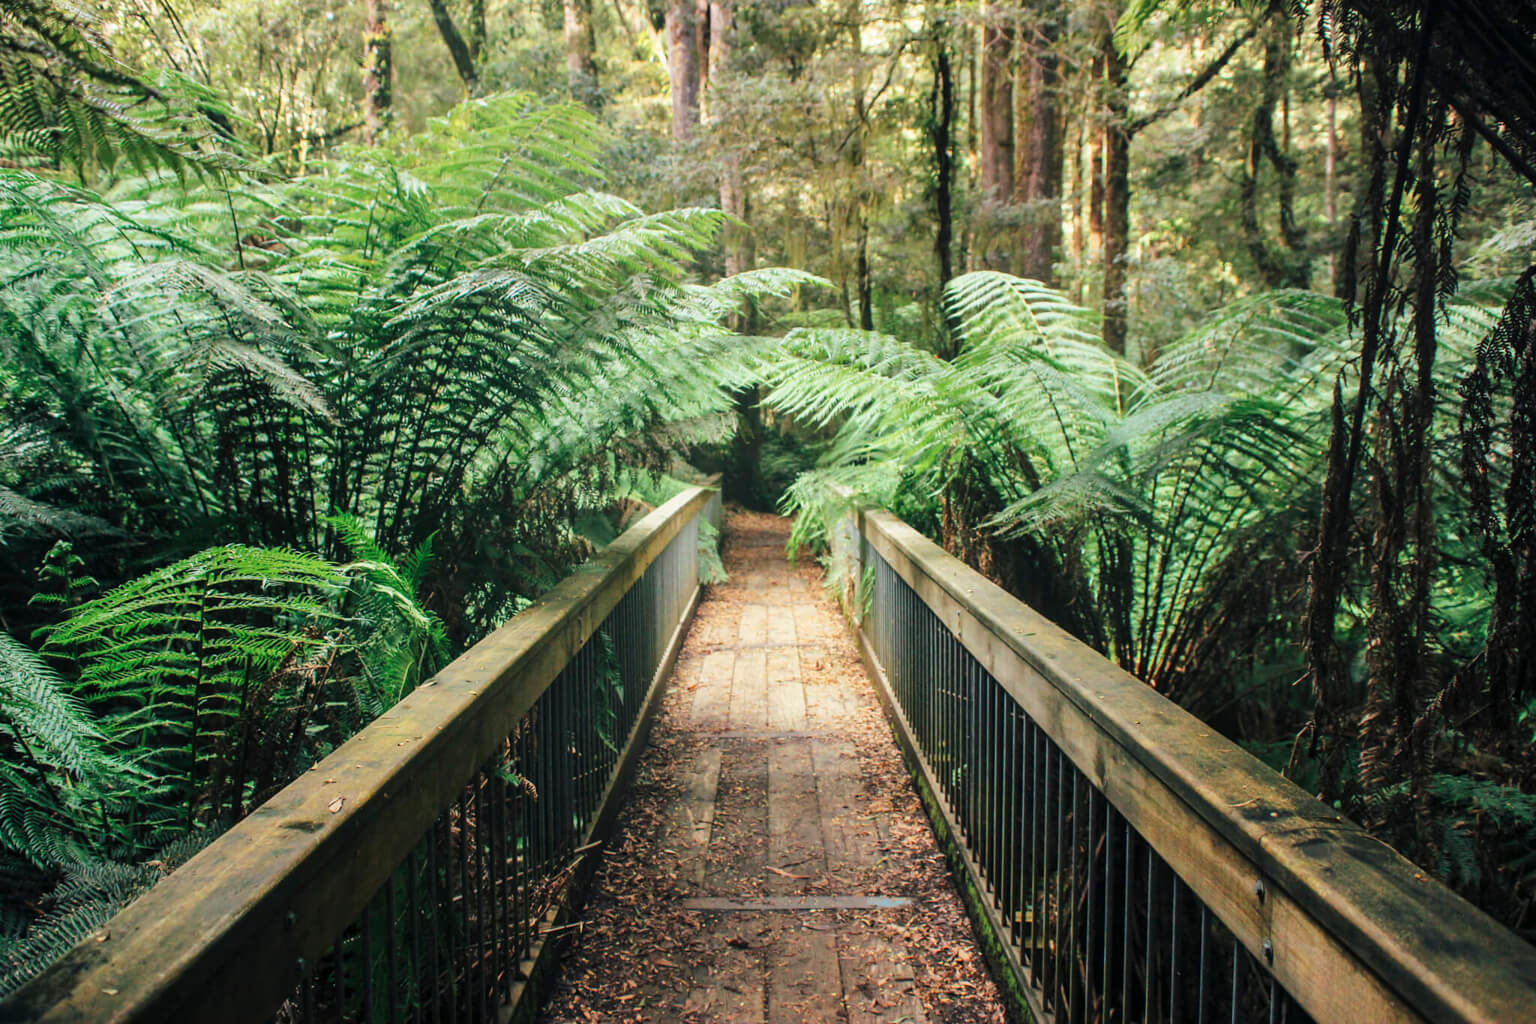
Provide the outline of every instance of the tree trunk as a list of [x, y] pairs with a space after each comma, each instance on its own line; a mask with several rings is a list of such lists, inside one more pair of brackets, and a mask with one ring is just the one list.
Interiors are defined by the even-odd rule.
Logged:
[[859, 306], [859, 326], [866, 331], [874, 331], [872, 283], [868, 253], [868, 218], [867, 211], [861, 208], [857, 213], [856, 264], [856, 276]]
[[675, 141], [686, 141], [691, 139], [699, 122], [699, 101], [700, 79], [698, 16], [694, 0], [683, 0], [668, 5], [665, 20], [668, 48], [668, 62], [672, 115], [672, 134]]
[[569, 91], [573, 99], [595, 112], [601, 105], [595, 59], [595, 36], [592, 20], [591, 0], [564, 0], [563, 26]]
[[1070, 120], [1071, 126], [1071, 142], [1067, 149], [1067, 160], [1066, 169], [1069, 176], [1066, 186], [1071, 199], [1071, 226], [1070, 247], [1072, 260], [1071, 277], [1071, 291], [1074, 303], [1082, 304], [1083, 277], [1087, 224], [1086, 194], [1083, 152], [1085, 141], [1082, 116], [1072, 116]]
[[487, 37], [486, 0], [468, 0], [468, 22], [466, 42], [471, 60], [475, 66], [479, 66]]
[[479, 90], [478, 74], [474, 58], [468, 45], [465, 41], [447, 8], [445, 0], [429, 0], [434, 21], [454, 63], [457, 72], [469, 95], [476, 95]]
[[1106, 347], [1118, 354], [1125, 354], [1128, 329], [1128, 304], [1125, 292], [1126, 266], [1129, 244], [1129, 213], [1130, 193], [1129, 170], [1131, 140], [1127, 89], [1128, 67], [1114, 40], [1113, 30], [1121, 11], [1116, 2], [1108, 13], [1101, 40], [1101, 48], [1104, 64], [1105, 116], [1104, 133], [1103, 295], [1102, 302], [1103, 336]]
[[[1428, 768], [1414, 725], [1429, 680], [1430, 590], [1436, 547], [1432, 499], [1430, 430], [1435, 409], [1436, 316], [1441, 249], [1436, 234], [1438, 191], [1435, 181], [1435, 148], [1430, 142], [1422, 146], [1415, 175], [1417, 198], [1411, 231], [1412, 359], [1390, 349], [1383, 360], [1383, 392], [1375, 410], [1377, 415], [1370, 594], [1368, 622], [1366, 707], [1359, 726], [1361, 789], [1368, 794], [1405, 780], [1410, 783], [1410, 795], [1416, 795]], [[1439, 111], [1426, 134], [1432, 141], [1442, 128], [1444, 113]]]
[[946, 29], [940, 21], [935, 20], [933, 26], [933, 78], [928, 125], [934, 163], [934, 182], [932, 191], [937, 229], [934, 244], [940, 294], [953, 275], [952, 245], [953, 241], [954, 125], [956, 112], [955, 93], [955, 77]]
[[1013, 119], [1011, 63], [1014, 32], [996, 3], [985, 3], [982, 10], [979, 114], [980, 140], [980, 183], [983, 202], [993, 204], [1006, 203], [1012, 195], [1013, 152]]
[[[740, 156], [726, 139], [719, 139], [722, 152], [719, 185], [720, 208], [737, 223], [726, 223], [721, 232], [725, 273], [728, 277], [753, 269], [753, 242], [751, 230], [747, 223], [748, 203], [742, 178]], [[715, 0], [710, 6], [711, 45], [709, 51], [708, 87], [711, 97], [709, 107], [711, 124], [718, 129], [724, 115], [725, 91], [729, 86], [734, 52], [734, 0]]]
[[1087, 158], [1089, 183], [1087, 193], [1087, 247], [1090, 255], [1097, 257], [1102, 253], [1104, 201], [1104, 166], [1105, 162], [1102, 100], [1103, 56], [1098, 53], [1092, 63], [1089, 95], [1085, 100], [1085, 110], [1094, 110], [1098, 129], [1090, 135]]
[[1337, 255], [1330, 246], [1336, 240], [1337, 214], [1337, 157], [1338, 151], [1336, 98], [1330, 85], [1327, 93], [1326, 108], [1324, 211], [1329, 230], [1330, 248], [1327, 258], [1328, 273], [1331, 287], [1336, 294], [1339, 280]]
[[362, 138], [365, 145], [375, 145], [388, 123], [392, 97], [392, 55], [387, 0], [365, 0], [365, 20], [363, 34], [363, 121]]
[[[1288, 16], [1272, 15], [1263, 32], [1264, 46], [1262, 86], [1249, 123], [1247, 156], [1239, 188], [1240, 216], [1246, 244], [1264, 283], [1271, 288], [1307, 288], [1310, 284], [1310, 269], [1305, 247], [1305, 237], [1293, 215], [1297, 164], [1276, 141], [1273, 123], [1276, 108], [1281, 101], [1291, 61], [1294, 33]], [[1259, 175], [1266, 162], [1277, 172], [1276, 194], [1279, 210], [1283, 249], [1271, 244], [1263, 231], [1259, 211]]]
[[1015, 140], [1014, 201], [1023, 207], [1018, 240], [1015, 273], [1051, 284], [1062, 233], [1061, 195], [1062, 149], [1058, 103], [1058, 60], [1056, 50], [1059, 28], [1051, 10], [1036, 11], [1029, 21], [1020, 26], [1017, 42], [1019, 60], [1014, 88], [1014, 120]]

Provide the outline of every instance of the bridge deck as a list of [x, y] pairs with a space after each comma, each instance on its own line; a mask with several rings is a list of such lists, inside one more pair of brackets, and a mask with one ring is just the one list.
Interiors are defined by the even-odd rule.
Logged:
[[1002, 1021], [1001, 1004], [854, 648], [814, 570], [792, 570], [783, 559], [788, 523], [776, 517], [733, 511], [726, 522], [723, 553], [731, 582], [708, 589], [679, 660], [633, 791], [598, 873], [579, 934], [573, 934], [546, 1021], [897, 1022], [939, 1024]]

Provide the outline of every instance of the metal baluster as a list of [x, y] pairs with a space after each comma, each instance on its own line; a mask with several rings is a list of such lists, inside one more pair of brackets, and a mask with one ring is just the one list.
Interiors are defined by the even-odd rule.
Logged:
[[412, 1016], [413, 1024], [421, 1024], [423, 1017], [421, 935], [422, 914], [419, 898], [419, 873], [421, 869], [421, 845], [412, 849], [407, 861], [407, 911], [410, 924], [411, 966], [409, 987], [414, 1005]]
[[472, 894], [469, 882], [469, 841], [467, 791], [461, 793], [457, 801], [459, 826], [458, 833], [457, 863], [459, 879], [459, 898], [453, 934], [455, 949], [452, 970], [456, 986], [454, 1005], [456, 1015], [461, 1006], [473, 1021], [475, 1004], [472, 992], [472, 978], [468, 969], [473, 957], [470, 951], [473, 941], [470, 913]]
[[1101, 1020], [1107, 1022], [1112, 1019], [1114, 963], [1113, 950], [1116, 933], [1114, 927], [1116, 901], [1115, 870], [1117, 846], [1116, 838], [1120, 833], [1118, 812], [1106, 798], [1104, 821], [1103, 918], [1101, 1001]]
[[301, 1012], [303, 1021], [307, 1024], [316, 1020], [315, 991], [315, 983], [313, 969], [306, 965], [301, 978], [300, 992]]
[[1068, 761], [1068, 768], [1071, 780], [1068, 825], [1067, 860], [1067, 873], [1064, 881], [1068, 917], [1066, 950], [1068, 1018], [1074, 1021], [1079, 1019], [1081, 997], [1077, 959], [1078, 955], [1079, 925], [1077, 910], [1080, 884], [1079, 861], [1081, 822], [1079, 790], [1081, 773]]
[[1121, 931], [1122, 946], [1121, 967], [1121, 1006], [1122, 1020], [1128, 1022], [1131, 1013], [1132, 997], [1131, 981], [1133, 956], [1132, 951], [1133, 930], [1132, 923], [1132, 907], [1134, 887], [1134, 870], [1135, 852], [1132, 840], [1133, 833], [1129, 821], [1122, 821], [1122, 844], [1124, 860], [1124, 881], [1121, 891], [1121, 908], [1122, 912]]
[[1200, 936], [1199, 955], [1197, 1024], [1206, 1024], [1208, 1008], [1208, 984], [1210, 969], [1210, 950], [1211, 942], [1209, 912], [1202, 901], [1199, 906]]
[[1096, 1000], [1093, 985], [1096, 974], [1095, 965], [1099, 956], [1098, 907], [1101, 898], [1098, 850], [1098, 821], [1101, 803], [1097, 789], [1089, 783], [1087, 790], [1086, 869], [1085, 883], [1087, 888], [1084, 924], [1085, 934], [1082, 963], [1084, 998], [1083, 1014], [1085, 1019], [1090, 1017]]
[[388, 1008], [390, 1024], [400, 1024], [399, 979], [399, 970], [396, 935], [396, 915], [394, 875], [385, 881], [384, 892], [384, 911], [386, 923], [385, 936], [388, 945], [386, 959], [386, 975]]
[[371, 900], [364, 910], [360, 918], [361, 928], [361, 961], [360, 980], [362, 988], [362, 1019], [370, 1024], [375, 1020], [374, 1009], [372, 939], [372, 931], [369, 920], [375, 902]]
[[1066, 827], [1068, 814], [1066, 809], [1067, 785], [1064, 775], [1067, 763], [1063, 752], [1053, 744], [1052, 749], [1056, 763], [1055, 775], [1056, 779], [1054, 839], [1056, 847], [1054, 884], [1055, 900], [1053, 959], [1055, 963], [1052, 989], [1053, 993], [1053, 1012], [1058, 1011], [1065, 994], [1064, 985], [1070, 980], [1063, 976], [1063, 969], [1071, 971], [1065, 944], [1067, 939], [1066, 900], [1070, 899], [1070, 893], [1064, 891], [1066, 868]]
[[1171, 916], [1169, 952], [1169, 1020], [1175, 1022], [1179, 1021], [1180, 1003], [1179, 978], [1181, 971], [1182, 936], [1180, 927], [1181, 899], [1182, 882], [1174, 873], [1171, 878], [1170, 891], [1171, 889], [1170, 910]]
[[1147, 878], [1145, 908], [1146, 914], [1143, 977], [1144, 982], [1143, 1005], [1143, 1021], [1151, 1024], [1153, 1012], [1156, 1001], [1154, 993], [1156, 972], [1154, 968], [1155, 952], [1154, 940], [1155, 912], [1154, 888], [1156, 876], [1157, 856], [1149, 843], [1147, 847]]
[[347, 1018], [345, 955], [345, 930], [342, 935], [338, 937], [333, 945], [333, 953], [335, 964], [335, 980], [336, 990], [335, 1019], [340, 1022]]
[[431, 1017], [433, 1024], [442, 1024], [442, 970], [440, 954], [440, 939], [442, 912], [445, 902], [445, 895], [441, 888], [442, 855], [443, 849], [440, 836], [445, 817], [440, 814], [429, 830], [427, 853], [428, 867], [428, 900], [431, 916], [431, 928], [429, 936], [431, 971]]
[[1047, 974], [1044, 962], [1046, 958], [1045, 928], [1046, 922], [1045, 891], [1047, 838], [1045, 824], [1045, 797], [1048, 781], [1048, 767], [1042, 730], [1036, 725], [1032, 732], [1031, 748], [1032, 770], [1031, 878], [1030, 887], [1032, 964], [1030, 982], [1043, 992]]
[[1240, 1008], [1242, 995], [1241, 972], [1242, 961], [1244, 954], [1243, 946], [1238, 942], [1234, 940], [1232, 958], [1231, 999], [1230, 1020], [1231, 1024], [1240, 1024], [1241, 1016]]

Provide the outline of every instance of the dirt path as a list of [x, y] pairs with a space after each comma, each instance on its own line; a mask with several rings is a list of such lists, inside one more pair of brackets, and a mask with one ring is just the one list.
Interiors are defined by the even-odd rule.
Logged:
[[849, 636], [811, 569], [792, 570], [784, 560], [787, 520], [732, 510], [727, 517], [723, 554], [731, 582], [709, 588], [687, 639], [619, 828], [603, 858], [579, 934], [568, 941], [559, 980], [544, 1021], [817, 1022], [943, 1024], [1004, 1021], [1002, 1006]]

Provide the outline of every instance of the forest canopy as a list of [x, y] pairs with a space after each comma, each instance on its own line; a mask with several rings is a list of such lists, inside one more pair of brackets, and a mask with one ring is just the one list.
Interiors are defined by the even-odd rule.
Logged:
[[848, 488], [899, 513], [1006, 588], [1389, 841], [1528, 939], [1536, 932], [1536, 12], [1519, 0], [1277, 3], [713, 0], [102, 0], [13, 0], [0, 11], [0, 992], [10, 989], [613, 537], [627, 513], [717, 469], [735, 500], [798, 512], [796, 542], [814, 546]]

